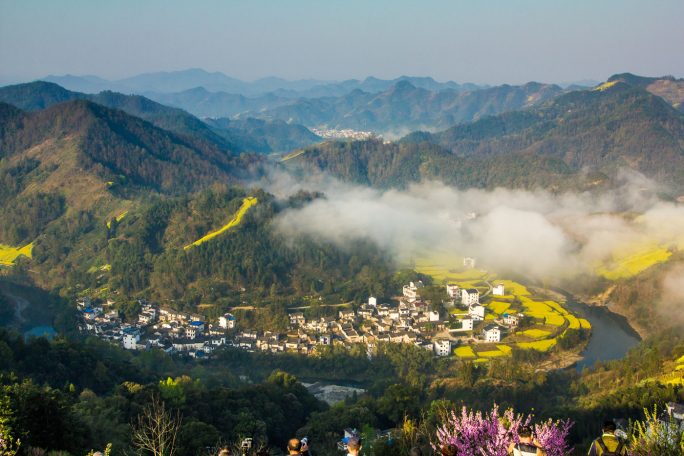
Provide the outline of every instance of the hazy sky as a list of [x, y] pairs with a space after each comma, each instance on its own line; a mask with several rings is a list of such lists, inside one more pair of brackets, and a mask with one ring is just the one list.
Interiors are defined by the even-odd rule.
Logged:
[[50, 74], [97, 75], [111, 80], [148, 72], [180, 70], [197, 67], [245, 80], [277, 75], [287, 79], [311, 78], [335, 80], [373, 76], [387, 79], [402, 76], [432, 76], [435, 80], [495, 84], [534, 81], [559, 83], [587, 78], [603, 80], [615, 73], [624, 72], [653, 76], [669, 74], [684, 77], [684, 1], [520, 0], [425, 1], [385, 0], [189, 0], [0, 0], [0, 76], [3, 80], [39, 78]]

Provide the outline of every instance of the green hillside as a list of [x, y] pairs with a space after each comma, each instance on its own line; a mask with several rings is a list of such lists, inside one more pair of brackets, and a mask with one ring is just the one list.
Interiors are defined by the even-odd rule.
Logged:
[[620, 82], [611, 82], [593, 90], [575, 91], [561, 95], [538, 106], [485, 118], [470, 124], [458, 125], [436, 134], [417, 132], [406, 136], [401, 142], [433, 141], [461, 157], [484, 159], [517, 151], [525, 151], [560, 158], [574, 170], [589, 168], [614, 177], [620, 167], [632, 168], [673, 187], [681, 188], [684, 176], [684, 115], [660, 98], [643, 89]]
[[382, 188], [405, 188], [412, 183], [438, 180], [446, 184], [460, 188], [545, 188], [553, 191], [598, 189], [605, 189], [613, 184], [603, 173], [578, 174], [564, 162], [557, 158], [532, 152], [513, 153], [481, 160], [459, 157], [438, 145], [429, 142], [415, 143], [385, 143], [381, 140], [372, 139], [367, 141], [347, 142], [329, 142], [307, 148], [301, 153], [292, 153], [293, 158], [285, 159], [284, 163], [295, 173], [307, 174], [319, 171], [324, 171], [345, 181]]

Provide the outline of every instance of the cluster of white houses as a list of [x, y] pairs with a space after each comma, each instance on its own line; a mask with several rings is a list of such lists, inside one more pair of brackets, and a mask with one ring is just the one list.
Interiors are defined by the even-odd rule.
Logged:
[[92, 305], [90, 298], [79, 298], [78, 305], [80, 312], [79, 330], [83, 333], [93, 335], [101, 339], [120, 344], [126, 350], [147, 350], [155, 346], [170, 354], [178, 351], [182, 351], [201, 356], [226, 343], [226, 330], [236, 327], [232, 314], [226, 314], [219, 319], [218, 325], [207, 324], [203, 315], [182, 312], [168, 307], [159, 306], [155, 303], [140, 300], [141, 311], [138, 315], [136, 322], [123, 323], [118, 310], [104, 310], [113, 307], [114, 301], [109, 298], [106, 305]]
[[[479, 290], [472, 288], [461, 289], [456, 285], [447, 285], [447, 294], [469, 309], [466, 313], [455, 315], [461, 326], [456, 328], [446, 327], [449, 323], [439, 311], [433, 310], [420, 298], [423, 282], [412, 282], [405, 286], [397, 308], [377, 303], [376, 298], [370, 296], [368, 303], [355, 310], [340, 310], [337, 316], [308, 319], [301, 312], [289, 314], [291, 330], [286, 333], [273, 331], [260, 332], [253, 330], [227, 331], [235, 328], [235, 319], [229, 312], [219, 318], [218, 324], [207, 323], [203, 315], [188, 313], [140, 300], [141, 311], [135, 323], [123, 323], [117, 310], [105, 311], [105, 306], [92, 305], [89, 298], [80, 298], [78, 304], [81, 314], [80, 331], [120, 344], [124, 349], [145, 350], [157, 346], [168, 353], [187, 352], [194, 356], [204, 356], [220, 346], [230, 346], [251, 351], [269, 351], [275, 353], [294, 351], [304, 354], [311, 354], [318, 345], [365, 343], [370, 354], [379, 342], [410, 343], [434, 352], [438, 356], [449, 356], [452, 351], [452, 337], [437, 338], [437, 333], [448, 334], [473, 330], [476, 324], [485, 320], [485, 308], [479, 302]], [[483, 327], [482, 338], [485, 342], [500, 342], [502, 329], [496, 323]], [[518, 325], [518, 316], [505, 314], [502, 324], [509, 326]], [[504, 295], [504, 284], [497, 284], [493, 291], [495, 295]], [[114, 302], [109, 299], [106, 307], [110, 309]]]

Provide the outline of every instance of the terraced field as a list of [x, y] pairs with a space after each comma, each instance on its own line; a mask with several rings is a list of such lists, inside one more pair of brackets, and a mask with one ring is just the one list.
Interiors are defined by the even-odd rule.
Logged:
[[237, 213], [231, 221], [220, 229], [212, 233], [205, 236], [200, 239], [189, 245], [184, 247], [184, 249], [200, 244], [207, 241], [229, 229], [239, 224], [242, 218], [247, 211], [253, 206], [257, 204], [257, 199], [253, 197], [248, 197], [243, 200], [243, 203]]
[[22, 255], [32, 260], [32, 256], [33, 242], [21, 248], [16, 248], [1, 244], [0, 245], [0, 265], [11, 265], [15, 262], [18, 257]]

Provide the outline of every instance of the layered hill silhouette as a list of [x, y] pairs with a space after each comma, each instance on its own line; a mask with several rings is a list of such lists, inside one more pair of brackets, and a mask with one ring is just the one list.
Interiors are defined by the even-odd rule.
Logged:
[[592, 90], [573, 91], [557, 97], [538, 106], [488, 117], [469, 124], [457, 125], [439, 133], [416, 132], [403, 137], [402, 142], [435, 142], [458, 156], [466, 158], [486, 159], [514, 152], [526, 152], [555, 157], [561, 159], [574, 170], [589, 169], [600, 171], [612, 177], [616, 175], [618, 168], [631, 168], [672, 187], [681, 189], [684, 176], [684, 114], [671, 106], [661, 98], [639, 87], [620, 81], [612, 81]]
[[[559, 86], [536, 83], [529, 83], [522, 86], [511, 86], [505, 85], [493, 88], [463, 93], [452, 91], [433, 92], [416, 87], [407, 81], [400, 81], [386, 91], [378, 93], [368, 93], [357, 89], [339, 98], [330, 98], [300, 99], [290, 103], [275, 107], [266, 106], [259, 111], [250, 111], [243, 113], [226, 112], [227, 117], [233, 115], [258, 117], [265, 119], [279, 119], [311, 127], [315, 126], [339, 129], [348, 129], [392, 133], [428, 127], [440, 127], [445, 128], [456, 123], [467, 122], [506, 111], [519, 109], [548, 100], [564, 92]], [[200, 108], [183, 105], [190, 112]]]
[[245, 82], [228, 76], [220, 72], [208, 72], [202, 69], [195, 68], [181, 71], [148, 73], [113, 81], [109, 81], [96, 76], [77, 76], [69, 75], [44, 77], [44, 81], [56, 83], [70, 90], [88, 93], [97, 93], [108, 90], [130, 94], [144, 94], [148, 92], [164, 93], [181, 92], [202, 87], [211, 92], [224, 92], [252, 97], [257, 97], [270, 93], [287, 98], [333, 96], [338, 97], [357, 89], [368, 92], [376, 92], [388, 90], [392, 86], [403, 79], [418, 87], [433, 91], [452, 90], [463, 92], [481, 89], [490, 86], [479, 86], [471, 83], [459, 84], [452, 81], [441, 83], [429, 77], [413, 77], [403, 76], [390, 80], [386, 80], [370, 77], [363, 80], [352, 79], [341, 82], [311, 79], [291, 81], [276, 77], [265, 77], [252, 82]]
[[222, 148], [237, 152], [254, 152], [265, 153], [286, 151], [291, 149], [279, 149], [279, 147], [289, 147], [294, 148], [303, 147], [322, 140], [307, 129], [299, 125], [276, 122], [276, 125], [265, 125], [256, 137], [252, 133], [240, 129], [239, 124], [235, 124], [230, 130], [223, 129], [214, 123], [212, 127], [184, 110], [164, 105], [139, 95], [129, 95], [108, 91], [104, 91], [97, 94], [90, 94], [70, 91], [54, 83], [39, 81], [31, 83], [8, 86], [0, 88], [0, 100], [24, 110], [32, 111], [44, 109], [55, 104], [76, 99], [89, 100], [107, 107], [119, 109], [148, 121], [158, 127], [177, 133], [197, 136], [213, 143]]

